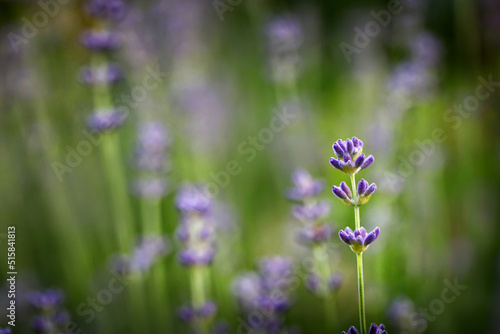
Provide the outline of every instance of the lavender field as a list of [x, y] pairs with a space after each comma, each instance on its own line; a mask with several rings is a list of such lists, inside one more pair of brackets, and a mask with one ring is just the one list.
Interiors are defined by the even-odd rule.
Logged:
[[362, 0], [358, 1], [134, 0], [0, 0], [0, 334], [13, 333], [100, 333], [295, 334], [333, 333], [337, 334], [500, 333], [500, 201], [500, 2], [493, 0]]

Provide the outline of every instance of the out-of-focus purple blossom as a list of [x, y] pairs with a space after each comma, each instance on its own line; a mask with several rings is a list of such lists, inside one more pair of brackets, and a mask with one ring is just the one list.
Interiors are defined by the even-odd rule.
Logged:
[[431, 32], [423, 31], [414, 38], [409, 42], [409, 48], [412, 55], [412, 59], [417, 62], [425, 64], [427, 66], [434, 66], [438, 64], [442, 57], [443, 48], [441, 43]]
[[102, 109], [104, 110], [99, 110], [90, 115], [87, 120], [87, 125], [90, 130], [94, 132], [103, 133], [101, 132], [111, 131], [116, 129], [124, 124], [126, 118], [124, 113], [118, 110], [112, 109]]
[[268, 38], [268, 43], [271, 52], [276, 53], [289, 52], [296, 51], [301, 45], [303, 41], [303, 30], [300, 23], [297, 18], [291, 15], [284, 15], [274, 19], [270, 22], [268, 24], [266, 28], [266, 34]]
[[311, 274], [306, 278], [305, 285], [308, 290], [315, 294], [318, 294], [321, 290], [321, 281], [317, 275], [313, 274]]
[[109, 64], [105, 66], [95, 67], [86, 66], [82, 68], [80, 72], [80, 81], [88, 85], [94, 85], [113, 84], [123, 79], [122, 72], [120, 68], [117, 64]]
[[161, 123], [155, 122], [145, 122], [140, 127], [135, 155], [136, 159], [136, 167], [140, 170], [154, 172], [161, 172], [166, 170], [166, 161], [167, 157], [166, 150], [170, 144], [170, 139], [165, 128]]
[[[258, 273], [248, 273], [236, 278], [233, 284], [233, 290], [243, 311], [248, 315], [247, 321], [252, 328], [262, 330], [266, 333], [276, 333], [281, 332], [284, 328], [284, 322], [283, 315], [292, 305], [290, 294], [293, 272], [293, 264], [291, 259], [277, 256], [273, 257], [265, 258], [260, 261]], [[251, 316], [255, 312], [261, 312], [267, 314], [266, 321], [257, 324], [252, 321]]]
[[64, 302], [64, 295], [61, 290], [55, 289], [49, 289], [47, 290], [34, 292], [29, 298], [31, 305], [39, 309], [54, 309], [60, 307]]
[[366, 157], [362, 154], [363, 148], [363, 142], [354, 136], [352, 139], [347, 139], [346, 141], [338, 140], [332, 145], [333, 150], [337, 158], [331, 157], [330, 160], [330, 164], [335, 168], [340, 170], [349, 175], [357, 174], [359, 171], [368, 167], [373, 163], [374, 159], [372, 155]]
[[223, 321], [217, 321], [214, 325], [213, 333], [216, 334], [229, 334], [230, 332], [230, 328], [227, 322]]
[[125, 5], [123, 1], [119, 0], [90, 0], [87, 5], [87, 10], [89, 14], [97, 18], [104, 20], [117, 21], [124, 17], [125, 13]]
[[210, 215], [213, 204], [212, 200], [204, 195], [202, 185], [192, 185], [186, 184], [180, 189], [176, 199], [176, 205], [182, 216], [180, 224], [177, 230], [177, 236], [183, 247], [179, 254], [179, 262], [183, 265], [187, 266], [202, 265], [208, 265], [212, 263], [215, 255], [215, 227]]
[[366, 204], [370, 199], [373, 194], [377, 189], [376, 183], [368, 184], [367, 180], [362, 179], [358, 182], [357, 189], [357, 200], [353, 199], [352, 193], [349, 187], [345, 182], [341, 182], [340, 186], [333, 186], [332, 189], [333, 194], [343, 201], [346, 204], [350, 206], [360, 206]]
[[311, 205], [298, 205], [294, 206], [292, 213], [294, 217], [301, 221], [306, 222], [315, 222], [322, 219], [328, 215], [330, 211], [330, 207], [329, 203], [325, 201], [320, 201], [322, 202], [317, 202]]
[[0, 329], [0, 334], [11, 334], [11, 330], [10, 328], [6, 328], [4, 329]]
[[113, 51], [117, 49], [120, 45], [118, 36], [114, 33], [104, 30], [87, 30], [82, 34], [81, 38], [81, 42], [83, 46], [92, 51], [102, 52], [109, 51]]
[[[64, 295], [61, 290], [49, 289], [48, 290], [35, 292], [29, 297], [30, 302], [37, 310], [37, 314], [32, 318], [31, 323], [32, 328], [35, 332], [47, 334], [64, 332], [63, 331], [67, 329], [67, 326], [71, 321], [69, 313], [61, 307], [64, 301]], [[10, 333], [10, 331], [8, 331], [4, 333]], [[1, 334], [5, 332], [0, 331]]]
[[329, 279], [328, 285], [329, 285], [330, 290], [334, 292], [338, 291], [343, 281], [343, 275], [339, 273], [334, 273]]
[[136, 247], [133, 252], [129, 260], [129, 264], [131, 272], [145, 272], [149, 270], [156, 262], [168, 253], [169, 249], [169, 245], [166, 238], [162, 237], [152, 236], [148, 236], [141, 239]]
[[203, 305], [199, 307], [195, 308], [190, 305], [185, 305], [179, 309], [178, 315], [181, 320], [187, 323], [190, 323], [195, 321], [199, 321], [211, 319], [216, 314], [217, 310], [217, 305], [209, 300]]
[[402, 296], [393, 300], [387, 310], [387, 316], [391, 321], [393, 326], [399, 328], [397, 329], [403, 330], [407, 329], [410, 324], [409, 319], [415, 310], [415, 305], [408, 297]]
[[330, 240], [332, 234], [332, 230], [328, 224], [324, 224], [322, 225], [318, 225], [308, 226], [299, 230], [297, 236], [297, 241], [303, 244], [308, 245], [319, 244], [324, 243]]
[[213, 201], [205, 193], [203, 185], [191, 185], [187, 184], [182, 186], [177, 195], [175, 202], [176, 207], [181, 213], [183, 215], [197, 214], [202, 215], [209, 213], [213, 205]]
[[367, 232], [364, 227], [362, 227], [353, 231], [348, 227], [346, 227], [345, 230], [339, 230], [339, 236], [342, 241], [351, 247], [354, 252], [359, 254], [365, 251], [369, 246], [372, 243], [377, 239], [380, 233], [380, 230], [377, 226], [372, 232], [368, 233]]
[[294, 184], [294, 187], [287, 190], [286, 194], [287, 194], [288, 199], [295, 201], [303, 201], [320, 194], [324, 188], [324, 182], [321, 180], [314, 179], [308, 171], [303, 169], [297, 169], [292, 175], [292, 180]]

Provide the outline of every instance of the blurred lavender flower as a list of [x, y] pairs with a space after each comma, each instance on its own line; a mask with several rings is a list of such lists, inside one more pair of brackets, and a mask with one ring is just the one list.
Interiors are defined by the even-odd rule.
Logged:
[[[247, 320], [251, 327], [258, 330], [262, 330], [266, 333], [279, 333], [283, 330], [285, 325], [283, 315], [291, 307], [292, 303], [290, 296], [290, 292], [293, 282], [293, 263], [291, 259], [277, 256], [262, 259], [259, 265], [259, 269], [258, 273], [248, 273], [236, 278], [233, 284], [233, 290], [236, 297], [243, 312], [248, 315]], [[254, 311], [264, 312], [267, 316], [265, 320], [255, 324], [251, 316]]]
[[135, 153], [135, 167], [144, 175], [135, 182], [135, 193], [139, 196], [146, 199], [154, 199], [161, 198], [165, 193], [167, 189], [168, 181], [163, 177], [164, 173], [168, 172], [170, 167], [169, 164], [167, 150], [171, 143], [169, 136], [165, 127], [161, 123], [149, 121], [142, 124], [139, 129], [139, 133]]
[[329, 280], [329, 288], [334, 292], [338, 290], [342, 284], [343, 280], [343, 275], [339, 273], [336, 273], [332, 275]]
[[387, 316], [391, 321], [393, 326], [401, 331], [405, 330], [407, 331], [411, 331], [410, 322], [409, 320], [411, 315], [415, 312], [415, 306], [413, 302], [409, 298], [405, 296], [400, 296], [392, 301], [390, 305], [387, 310]]
[[141, 239], [138, 244], [129, 260], [129, 264], [131, 272], [145, 272], [149, 270], [159, 259], [163, 257], [168, 253], [169, 249], [169, 245], [167, 239], [163, 237], [149, 236]]
[[[34, 316], [31, 323], [33, 330], [39, 333], [49, 334], [56, 333], [68, 333], [67, 328], [71, 321], [70, 315], [66, 310], [61, 307], [64, 302], [64, 295], [61, 290], [51, 289], [47, 290], [34, 292], [29, 298], [31, 305], [34, 307], [38, 314]], [[9, 331], [5, 333], [11, 333]]]
[[277, 17], [270, 21], [266, 27], [265, 32], [268, 41], [269, 59], [269, 66], [271, 70], [271, 76], [274, 81], [279, 82], [287, 82], [295, 79], [301, 59], [297, 53], [303, 41], [303, 30], [297, 18], [292, 15], [283, 15]]
[[100, 133], [114, 130], [122, 126], [125, 120], [125, 115], [121, 111], [113, 109], [102, 109], [95, 112], [88, 117], [87, 122], [87, 126], [91, 131]]
[[11, 330], [10, 328], [6, 328], [4, 329], [0, 329], [0, 334], [11, 334]]
[[366, 204], [370, 199], [373, 194], [377, 189], [375, 182], [370, 185], [363, 178], [358, 182], [357, 191], [357, 198], [356, 202], [353, 198], [352, 192], [349, 187], [345, 182], [341, 182], [340, 186], [333, 186], [332, 189], [333, 194], [343, 201], [346, 204], [350, 206], [360, 206]]
[[178, 313], [179, 318], [186, 323], [190, 323], [198, 321], [207, 321], [213, 318], [217, 311], [217, 307], [215, 303], [209, 301], [200, 307], [194, 308], [190, 305], [185, 305], [181, 307]]
[[362, 227], [353, 231], [348, 227], [346, 227], [345, 230], [339, 230], [339, 236], [342, 241], [351, 247], [351, 248], [355, 253], [359, 254], [365, 251], [371, 243], [377, 239], [380, 233], [380, 230], [377, 226], [371, 233], [367, 233], [364, 227]]
[[363, 142], [354, 136], [352, 140], [348, 138], [345, 142], [340, 139], [335, 142], [332, 147], [337, 158], [330, 158], [330, 164], [335, 168], [340, 170], [349, 175], [356, 175], [359, 171], [368, 167], [373, 163], [374, 157], [371, 155], [367, 157], [362, 153], [363, 147]]
[[314, 197], [320, 194], [324, 188], [324, 181], [314, 179], [308, 171], [303, 169], [297, 169], [292, 175], [292, 180], [294, 184], [294, 187], [287, 190], [287, 198], [293, 201], [303, 201], [309, 198]]
[[83, 46], [91, 51], [98, 52], [102, 52], [113, 51], [119, 48], [119, 39], [117, 35], [111, 32], [104, 30], [88, 30], [83, 32], [80, 40]]
[[119, 20], [124, 17], [125, 13], [125, 6], [122, 0], [90, 0], [87, 5], [86, 8], [89, 14], [95, 17], [103, 20], [107, 20], [114, 21]]
[[108, 65], [97, 67], [93, 67], [87, 66], [82, 68], [80, 72], [80, 79], [82, 83], [89, 85], [94, 85], [113, 84], [119, 82], [123, 77], [122, 72], [120, 68], [117, 64], [106, 64]]
[[177, 236], [183, 247], [179, 255], [179, 262], [183, 265], [189, 266], [198, 265], [210, 265], [215, 255], [215, 230], [214, 225], [209, 216], [213, 205], [212, 200], [204, 194], [204, 188], [200, 185], [192, 185], [186, 184], [180, 189], [175, 201], [177, 209], [181, 212], [181, 221], [177, 231]]

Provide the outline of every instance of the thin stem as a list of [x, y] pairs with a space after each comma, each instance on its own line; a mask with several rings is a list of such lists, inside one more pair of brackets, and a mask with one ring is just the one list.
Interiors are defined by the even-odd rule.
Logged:
[[355, 229], [359, 229], [361, 226], [360, 221], [360, 217], [359, 206], [357, 205], [358, 199], [357, 188], [356, 183], [355, 176], [354, 174], [350, 176], [354, 203], [356, 203], [354, 207], [355, 217]]
[[[206, 268], [195, 266], [190, 269], [191, 298], [192, 300], [192, 307], [197, 309], [203, 306], [206, 301], [205, 290], [204, 269]], [[201, 334], [208, 334], [208, 328], [206, 322], [202, 320], [196, 323]]]
[[[365, 312], [364, 289], [363, 262], [362, 257], [362, 252], [357, 255], [358, 279], [358, 289], [359, 305], [360, 327], [361, 334], [366, 334], [366, 316]], [[355, 213], [355, 229], [359, 229], [361, 227], [359, 206], [357, 205], [358, 201], [358, 197], [355, 176], [354, 174], [350, 176], [352, 188], [353, 195], [353, 199], [355, 203], [354, 211]]]
[[365, 302], [364, 299], [364, 283], [363, 268], [363, 264], [362, 253], [358, 253], [357, 256], [358, 278], [358, 284], [359, 306], [360, 326], [360, 330], [361, 334], [367, 334], [366, 325]]

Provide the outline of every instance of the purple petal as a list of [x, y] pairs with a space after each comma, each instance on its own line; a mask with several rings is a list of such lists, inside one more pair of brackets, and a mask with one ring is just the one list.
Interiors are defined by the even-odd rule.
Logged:
[[374, 161], [374, 157], [371, 155], [369, 156], [368, 156], [360, 167], [362, 169], [364, 169], [370, 166]]
[[342, 170], [340, 165], [339, 160], [336, 159], [332, 157], [330, 159], [330, 163], [333, 167], [337, 169]]
[[363, 179], [361, 179], [358, 184], [357, 189], [359, 196], [363, 196], [368, 186], [368, 182]]
[[334, 143], [333, 145], [333, 149], [335, 153], [338, 157], [342, 157], [344, 154], [344, 153], [338, 144], [339, 143]]
[[377, 189], [377, 187], [375, 183], [372, 183], [366, 190], [363, 196], [371, 196]]
[[337, 142], [337, 143], [344, 153], [347, 152], [346, 147], [343, 141], [339, 139]]
[[359, 145], [358, 145], [361, 149], [363, 147], [363, 143], [360, 139], [359, 141]]
[[364, 241], [364, 245], [367, 246], [371, 244], [372, 242], [376, 240], [376, 237], [374, 233], [372, 232], [370, 232], [367, 236]]
[[379, 227], [377, 227], [371, 232], [375, 233], [375, 234], [378, 239], [379, 233], [380, 235], [380, 231]]
[[352, 161], [352, 160], [350, 156], [351, 155], [345, 154], [344, 153], [343, 160], [343, 161], [347, 163], [351, 161]]
[[359, 141], [357, 137], [353, 137], [352, 140], [354, 147], [358, 148], [357, 147], [359, 146]]
[[377, 332], [378, 326], [374, 323], [372, 323], [369, 329], [368, 334], [377, 334]]
[[339, 233], [339, 237], [344, 243], [349, 244], [350, 244], [350, 241], [347, 233], [346, 233], [342, 230], [340, 230]]
[[363, 227], [362, 226], [359, 230], [362, 237], [365, 238], [367, 233], [365, 228]]
[[356, 159], [355, 163], [355, 167], [358, 168], [362, 165], [365, 160], [365, 156], [366, 155], [362, 154]]
[[346, 227], [345, 230], [345, 232], [349, 234], [353, 234], [353, 231], [348, 227]]
[[349, 139], [347, 139], [346, 144], [348, 153], [351, 154], [353, 154], [353, 150], [354, 146], [352, 141]]
[[340, 188], [336, 186], [333, 186], [332, 189], [332, 191], [338, 198], [343, 199], [348, 199], [348, 197], [346, 193]]
[[359, 334], [359, 333], [355, 327], [353, 326], [351, 326], [348, 332], [348, 334]]
[[356, 238], [361, 235], [361, 233], [359, 229], [355, 229], [357, 230], [354, 230], [354, 235]]
[[352, 194], [350, 189], [345, 182], [341, 182], [340, 187], [346, 195], [350, 198], [352, 198]]
[[355, 240], [358, 245], [362, 245], [364, 244], [364, 240], [363, 239], [360, 235], [356, 237]]

